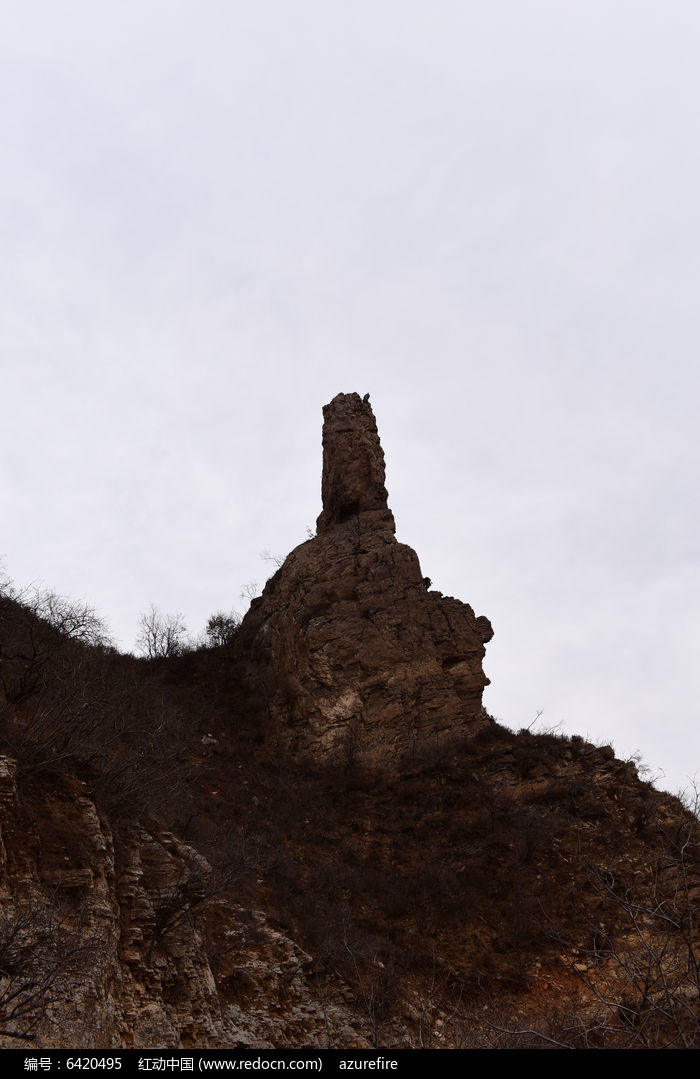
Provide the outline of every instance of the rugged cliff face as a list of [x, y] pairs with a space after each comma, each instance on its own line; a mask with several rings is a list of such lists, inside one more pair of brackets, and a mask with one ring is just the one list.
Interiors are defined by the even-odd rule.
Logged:
[[640, 779], [633, 764], [579, 738], [509, 731], [484, 714], [481, 704], [484, 648], [492, 628], [467, 605], [429, 589], [413, 550], [397, 542], [385, 487], [384, 460], [370, 403], [353, 394], [337, 396], [324, 410], [323, 507], [316, 536], [290, 553], [229, 643], [153, 662], [120, 656], [93, 636], [88, 641], [0, 592], [0, 1048], [25, 1044], [76, 1049], [225, 1047], [442, 1048], [700, 1048], [700, 836], [697, 820], [675, 799]]
[[485, 643], [493, 637], [490, 622], [464, 603], [430, 590], [414, 550], [396, 541], [393, 515], [388, 507], [383, 453], [369, 401], [354, 394], [339, 394], [324, 408], [322, 506], [315, 538], [295, 548], [252, 606], [242, 626], [241, 642], [255, 666], [247, 674], [251, 682], [262, 677], [271, 690], [266, 703], [293, 748], [319, 754], [352, 747], [375, 760], [391, 760], [407, 749], [457, 733], [475, 733], [485, 725], [481, 695], [488, 680], [481, 669]]
[[264, 912], [236, 902], [236, 893], [198, 852], [158, 824], [120, 821], [116, 827], [99, 811], [88, 786], [72, 775], [18, 776], [16, 762], [0, 756], [0, 1048], [31, 1044], [43, 1047], [102, 1050], [110, 1048], [292, 1046], [333, 1041], [366, 1048], [362, 1018], [352, 1007], [352, 994], [342, 980], [319, 972], [310, 956], [274, 924]]

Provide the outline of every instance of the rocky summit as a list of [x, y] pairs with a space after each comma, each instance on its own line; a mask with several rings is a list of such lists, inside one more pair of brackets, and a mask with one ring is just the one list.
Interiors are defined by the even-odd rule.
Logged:
[[489, 621], [466, 604], [431, 589], [413, 549], [396, 541], [394, 517], [388, 505], [383, 452], [368, 395], [338, 394], [324, 409], [322, 495], [323, 508], [317, 522], [317, 536], [294, 549], [250, 609], [241, 628], [241, 642], [251, 658], [257, 680], [266, 667], [264, 681], [274, 689], [267, 704], [293, 748], [322, 754], [352, 747], [375, 761], [396, 759], [397, 754], [452, 733], [475, 733], [487, 722], [482, 709], [482, 691], [489, 681], [483, 671], [484, 645], [494, 635]]
[[121, 655], [108, 644], [90, 607], [0, 586], [0, 1047], [81, 1051], [224, 1049], [329, 1049], [387, 1051], [433, 1048], [700, 1048], [700, 833], [696, 813], [639, 776], [635, 762], [616, 760], [613, 749], [551, 732], [513, 731], [485, 714], [483, 661], [492, 626], [466, 604], [431, 589], [413, 549], [398, 542], [386, 492], [384, 459], [369, 398], [340, 393], [324, 408], [322, 502], [316, 535], [292, 551], [242, 621], [219, 613], [209, 620], [217, 635], [185, 647], [163, 633], [148, 656]]

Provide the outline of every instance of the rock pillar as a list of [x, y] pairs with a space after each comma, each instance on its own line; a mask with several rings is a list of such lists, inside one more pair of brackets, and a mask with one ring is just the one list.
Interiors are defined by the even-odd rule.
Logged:
[[252, 695], [257, 692], [261, 717], [294, 750], [321, 756], [340, 753], [349, 745], [372, 761], [390, 763], [409, 749], [475, 733], [483, 726], [482, 693], [488, 681], [482, 669], [485, 643], [493, 636], [489, 621], [462, 602], [427, 589], [416, 552], [396, 540], [394, 518], [388, 507], [383, 454], [372, 409], [358, 394], [340, 394], [324, 408], [322, 497], [324, 506], [317, 522], [317, 536], [293, 550], [244, 618], [239, 637]]

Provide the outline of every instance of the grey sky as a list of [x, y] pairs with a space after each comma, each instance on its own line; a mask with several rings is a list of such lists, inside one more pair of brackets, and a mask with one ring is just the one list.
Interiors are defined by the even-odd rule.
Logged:
[[304, 539], [320, 508], [321, 406], [339, 391], [370, 392], [387, 457], [389, 493], [400, 539], [415, 547], [435, 587], [468, 601], [495, 624], [485, 665], [492, 682], [485, 702], [498, 717], [516, 728], [534, 719], [611, 742], [622, 756], [638, 748], [663, 785], [676, 789], [700, 769], [699, 725], [698, 382], [696, 355], [700, 274], [699, 7], [695, 2], [624, 0], [469, 2], [176, 2], [49, 2], [4, 3], [0, 62], [0, 361], [3, 397], [0, 554], [16, 582], [36, 580], [97, 605], [124, 646], [133, 647], [139, 614], [152, 603], [184, 614], [195, 632], [215, 608], [243, 607], [241, 587], [270, 573], [259, 552], [282, 554]]

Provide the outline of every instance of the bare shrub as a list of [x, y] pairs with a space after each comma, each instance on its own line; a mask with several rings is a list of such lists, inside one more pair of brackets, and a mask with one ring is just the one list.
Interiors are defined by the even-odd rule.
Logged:
[[588, 944], [573, 941], [558, 932], [550, 935], [559, 947], [561, 959], [579, 986], [579, 999], [575, 1007], [562, 1004], [556, 1013], [525, 1028], [506, 1020], [487, 1023], [492, 1035], [491, 1048], [700, 1049], [700, 930], [698, 904], [700, 893], [700, 833], [697, 820], [689, 817], [677, 827], [669, 852], [658, 858], [649, 875], [629, 887], [611, 872], [590, 869], [590, 878], [598, 900], [596, 919], [591, 919]]

